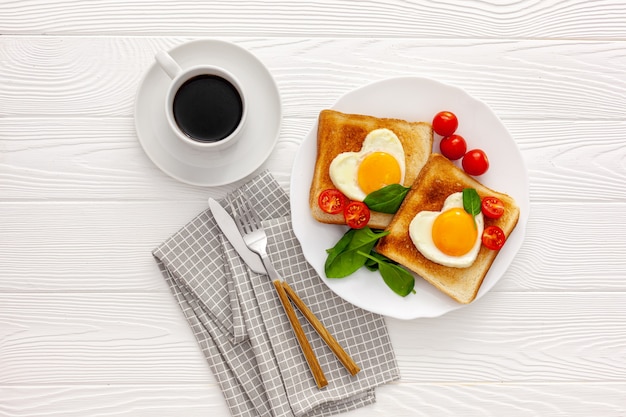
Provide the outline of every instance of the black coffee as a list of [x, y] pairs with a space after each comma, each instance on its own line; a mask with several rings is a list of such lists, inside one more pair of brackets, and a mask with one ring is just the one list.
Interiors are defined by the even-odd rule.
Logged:
[[183, 132], [192, 139], [204, 142], [213, 142], [222, 140], [231, 134], [237, 127], [241, 119], [243, 111], [243, 105], [242, 100], [236, 88], [227, 80], [218, 76], [210, 75], [201, 75], [192, 78], [185, 82], [176, 93], [173, 103], [173, 110], [175, 121]]

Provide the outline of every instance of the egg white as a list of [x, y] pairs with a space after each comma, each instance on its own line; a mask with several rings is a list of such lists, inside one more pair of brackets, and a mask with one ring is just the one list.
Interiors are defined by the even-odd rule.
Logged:
[[481, 246], [481, 238], [484, 228], [484, 220], [482, 212], [475, 216], [475, 219], [478, 231], [476, 240], [471, 250], [466, 254], [459, 256], [451, 256], [442, 252], [435, 246], [432, 236], [432, 227], [434, 222], [438, 215], [447, 210], [456, 207], [463, 208], [462, 192], [450, 194], [445, 201], [441, 211], [423, 211], [416, 214], [409, 226], [409, 234], [417, 249], [428, 259], [433, 262], [446, 266], [460, 268], [465, 268], [471, 266], [476, 259]]
[[404, 183], [405, 171], [405, 156], [402, 144], [395, 133], [388, 129], [383, 128], [371, 131], [366, 137], [359, 152], [345, 152], [336, 156], [330, 164], [329, 173], [334, 186], [350, 199], [357, 201], [363, 201], [367, 194], [359, 187], [357, 176], [358, 169], [360, 164], [367, 155], [374, 152], [384, 152], [393, 156], [397, 161], [400, 167], [401, 173], [401, 183]]

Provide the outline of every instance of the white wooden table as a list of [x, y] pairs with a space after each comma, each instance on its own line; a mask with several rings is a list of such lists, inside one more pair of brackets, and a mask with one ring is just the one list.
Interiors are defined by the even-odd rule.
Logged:
[[530, 172], [531, 213], [525, 242], [514, 263], [493, 291], [473, 305], [436, 319], [387, 320], [402, 373], [401, 381], [379, 389], [377, 404], [345, 415], [360, 416], [626, 416], [626, 0], [510, 1], [503, 0], [442, 2], [430, 1], [255, 1], [73, 0], [2, 0], [0, 10], [0, 416], [229, 416], [221, 393], [185, 321], [151, 258], [151, 250], [205, 208], [209, 196], [219, 197], [236, 185], [212, 188], [185, 185], [163, 174], [143, 153], [133, 127], [133, 103], [139, 80], [157, 52], [200, 37], [234, 41], [257, 55], [275, 76], [282, 98], [284, 117], [278, 145], [265, 165], [287, 189], [294, 154], [319, 112], [346, 92], [376, 80], [403, 75], [419, 75], [455, 85], [491, 105], [518, 143]]

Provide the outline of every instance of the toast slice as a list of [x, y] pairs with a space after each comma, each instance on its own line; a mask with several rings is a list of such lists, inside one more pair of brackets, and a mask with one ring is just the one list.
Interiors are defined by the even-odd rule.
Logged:
[[475, 188], [481, 198], [488, 196], [494, 196], [500, 199], [505, 207], [504, 215], [498, 219], [490, 219], [484, 216], [485, 226], [496, 225], [500, 227], [508, 238], [518, 222], [520, 211], [513, 198], [505, 194], [490, 189], [468, 175], [446, 158], [438, 154], [432, 154], [387, 229], [391, 232], [381, 239], [376, 247], [376, 251], [412, 270], [441, 291], [460, 303], [467, 304], [474, 300], [485, 276], [499, 252], [491, 250], [482, 245], [473, 264], [466, 268], [447, 267], [431, 261], [424, 257], [415, 246], [409, 235], [409, 224], [417, 213], [424, 210], [433, 211], [440, 211], [445, 199], [451, 194], [469, 187]]
[[[330, 178], [329, 169], [331, 163], [338, 154], [345, 152], [358, 152], [361, 148], [365, 138], [373, 129], [386, 128], [392, 130], [397, 136], [402, 144], [405, 155], [405, 172], [404, 185], [409, 188], [432, 153], [433, 137], [431, 124], [424, 122], [411, 122], [399, 119], [387, 118], [379, 118], [367, 115], [341, 113], [333, 110], [324, 110], [319, 114], [317, 137], [317, 154], [309, 201], [311, 212], [314, 218], [322, 223], [337, 224], [345, 224], [342, 213], [333, 215], [323, 212], [318, 205], [318, 198], [321, 192], [330, 188], [336, 188]], [[370, 220], [368, 224], [371, 228], [384, 229], [390, 222], [394, 215], [372, 211]]]

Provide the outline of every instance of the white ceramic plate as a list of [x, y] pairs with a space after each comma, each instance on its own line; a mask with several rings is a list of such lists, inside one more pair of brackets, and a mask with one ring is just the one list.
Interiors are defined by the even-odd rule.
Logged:
[[[476, 178], [485, 185], [513, 196], [522, 211], [517, 226], [498, 255], [483, 282], [476, 299], [480, 298], [492, 288], [505, 273], [522, 244], [529, 212], [529, 192], [527, 171], [518, 147], [502, 123], [486, 105], [460, 89], [428, 79], [411, 77], [389, 79], [371, 84], [353, 91], [339, 99], [332, 108], [341, 112], [366, 114], [381, 117], [392, 117], [415, 121], [431, 121], [434, 115], [441, 110], [450, 110], [460, 118], [457, 133], [465, 137], [469, 149], [478, 148], [484, 149], [490, 159], [490, 167], [487, 173]], [[435, 317], [464, 306], [456, 302], [420, 278], [416, 278], [416, 293], [403, 298], [392, 292], [384, 283], [377, 272], [373, 273], [363, 268], [351, 276], [341, 279], [326, 279], [324, 272], [324, 263], [326, 259], [326, 249], [333, 247], [347, 229], [341, 226], [318, 223], [311, 217], [308, 201], [316, 154], [317, 128], [316, 123], [303, 141], [295, 159], [291, 182], [291, 202], [294, 231], [302, 246], [305, 256], [331, 290], [347, 301], [369, 311], [391, 317], [402, 319], [411, 319], [423, 317]], [[439, 136], [435, 135], [433, 151], [439, 152]]]
[[273, 78], [262, 62], [246, 50], [232, 43], [216, 40], [198, 40], [182, 44], [174, 48], [168, 53], [184, 68], [197, 65], [208, 64], [223, 67], [237, 77], [247, 94], [247, 101], [249, 108], [248, 118], [240, 139], [233, 145], [222, 151], [201, 151], [184, 144], [169, 129], [165, 114], [165, 96], [170, 80], [156, 62], [151, 65], [142, 79], [135, 101], [135, 124], [138, 137], [143, 149], [156, 166], [175, 179], [189, 184], [203, 186], [216, 186], [228, 184], [239, 180], [253, 173], [270, 155], [278, 138], [282, 116], [279, 92]]

